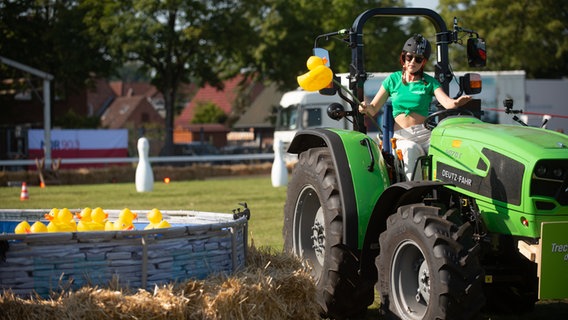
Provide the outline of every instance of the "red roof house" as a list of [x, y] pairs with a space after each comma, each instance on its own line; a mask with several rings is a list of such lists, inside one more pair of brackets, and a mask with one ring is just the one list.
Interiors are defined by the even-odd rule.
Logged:
[[[202, 126], [191, 123], [195, 111], [195, 107], [201, 102], [209, 102], [216, 105], [228, 115], [233, 111], [233, 106], [238, 95], [239, 85], [243, 78], [242, 76], [238, 76], [224, 82], [224, 87], [221, 91], [211, 85], [207, 85], [199, 89], [195, 95], [185, 107], [179, 116], [177, 116], [174, 122], [174, 143], [187, 143], [195, 140], [196, 135], [192, 131], [199, 126], [202, 135], [209, 133], [203, 130], [213, 130], [216, 132], [209, 132], [216, 137], [211, 140], [215, 141], [216, 146], [221, 147], [226, 145], [226, 137], [222, 140], [219, 136], [224, 133], [225, 137], [229, 129], [220, 130], [219, 126]], [[251, 101], [263, 91], [263, 85], [259, 83], [253, 83], [250, 91]]]

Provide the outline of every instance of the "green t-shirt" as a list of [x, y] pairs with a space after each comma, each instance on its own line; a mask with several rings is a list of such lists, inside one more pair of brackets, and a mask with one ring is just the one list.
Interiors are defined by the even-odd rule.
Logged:
[[393, 109], [393, 117], [403, 113], [408, 116], [412, 111], [423, 116], [427, 117], [434, 92], [440, 85], [436, 79], [429, 75], [424, 73], [422, 80], [415, 82], [410, 82], [405, 85], [402, 81], [402, 71], [398, 71], [393, 73], [383, 81], [382, 85], [391, 98]]

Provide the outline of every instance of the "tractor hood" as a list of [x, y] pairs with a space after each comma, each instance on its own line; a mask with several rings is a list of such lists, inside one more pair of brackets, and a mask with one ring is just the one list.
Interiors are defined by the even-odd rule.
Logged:
[[477, 199], [477, 204], [482, 212], [499, 212], [500, 214], [485, 215], [485, 222], [490, 231], [537, 238], [540, 231], [540, 221], [561, 221], [568, 216], [568, 136], [554, 131], [526, 126], [489, 124], [472, 117], [444, 118], [432, 132], [429, 152], [433, 160], [433, 179], [452, 184], [461, 192]]
[[441, 142], [440, 147], [445, 142], [455, 145], [464, 141], [468, 141], [504, 154], [507, 154], [515, 158], [519, 157], [531, 161], [536, 157], [542, 158], [551, 153], [551, 157], [556, 158], [553, 154], [557, 154], [561, 151], [564, 155], [568, 155], [568, 135], [549, 130], [539, 128], [516, 125], [505, 125], [485, 123], [476, 118], [470, 117], [454, 117], [443, 120], [439, 124], [433, 131], [432, 136], [432, 140]]

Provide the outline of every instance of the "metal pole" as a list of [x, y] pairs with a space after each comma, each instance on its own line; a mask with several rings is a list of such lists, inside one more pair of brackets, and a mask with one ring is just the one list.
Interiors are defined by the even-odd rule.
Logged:
[[46, 168], [50, 168], [52, 159], [51, 152], [51, 110], [50, 87], [50, 80], [44, 79], [43, 84], [44, 113], [44, 148], [45, 162]]
[[12, 67], [34, 75], [43, 79], [43, 83], [44, 123], [44, 147], [45, 165], [50, 166], [52, 161], [51, 152], [51, 110], [50, 87], [50, 81], [53, 80], [54, 76], [48, 73], [23, 64], [13, 60], [0, 56], [0, 62]]

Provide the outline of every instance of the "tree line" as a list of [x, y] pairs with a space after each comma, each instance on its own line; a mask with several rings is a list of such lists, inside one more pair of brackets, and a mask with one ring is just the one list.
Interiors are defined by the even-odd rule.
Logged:
[[[63, 94], [90, 86], [96, 78], [119, 77], [123, 66], [135, 63], [164, 96], [166, 112], [166, 148], [172, 144], [176, 100], [180, 101], [178, 89], [181, 83], [201, 85], [209, 84], [221, 88], [224, 80], [241, 73], [248, 80], [277, 83], [282, 90], [296, 88], [296, 76], [306, 71], [305, 63], [317, 35], [350, 27], [358, 14], [373, 7], [405, 6], [405, 0], [337, 0], [325, 2], [297, 0], [77, 0], [1, 0], [0, 5], [0, 55], [53, 74], [56, 80], [55, 90]], [[543, 0], [532, 1], [484, 0], [473, 1], [440, 0], [441, 14], [447, 23], [453, 23], [453, 16], [461, 17], [468, 28], [475, 29], [487, 40], [489, 57], [487, 70], [524, 69], [530, 77], [558, 77], [567, 75], [567, 3], [563, 1]], [[410, 34], [423, 31], [427, 23], [419, 19], [396, 19], [388, 18], [366, 26], [367, 70], [392, 71], [399, 69], [397, 57], [403, 43]], [[331, 51], [334, 72], [348, 72], [350, 59], [350, 48], [345, 40], [334, 38], [319, 43]], [[15, 71], [0, 65], [1, 78], [9, 77]], [[457, 59], [453, 64], [456, 70], [462, 67], [461, 61]], [[436, 40], [433, 31], [428, 31], [429, 40]]]

